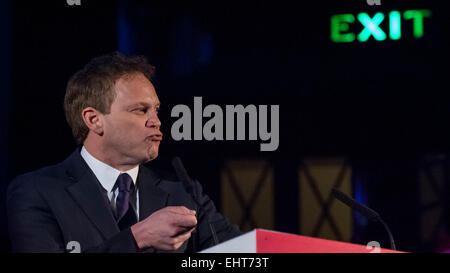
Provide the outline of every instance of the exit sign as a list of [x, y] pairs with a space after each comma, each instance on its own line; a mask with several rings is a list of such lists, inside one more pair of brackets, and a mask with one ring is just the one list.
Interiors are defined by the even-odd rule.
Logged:
[[[367, 42], [371, 36], [377, 41], [382, 41], [388, 38], [391, 40], [399, 40], [402, 36], [402, 21], [408, 20], [412, 20], [412, 33], [415, 38], [420, 38], [424, 36], [424, 28], [425, 18], [431, 17], [431, 11], [426, 9], [420, 10], [406, 10], [403, 14], [399, 11], [392, 11], [387, 14], [388, 19], [388, 29], [383, 29], [380, 25], [385, 19], [385, 14], [381, 12], [375, 13], [372, 17], [367, 13], [360, 13], [356, 15], [350, 14], [340, 14], [331, 16], [331, 40], [337, 43], [348, 42], [352, 42], [356, 40], [360, 42]], [[350, 26], [354, 24], [360, 24], [363, 28], [361, 32], [355, 33], [350, 31]], [[355, 22], [357, 18], [359, 23]]]

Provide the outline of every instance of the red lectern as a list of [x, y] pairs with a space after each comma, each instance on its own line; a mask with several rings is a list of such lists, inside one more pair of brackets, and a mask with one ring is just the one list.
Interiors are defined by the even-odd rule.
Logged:
[[316, 238], [260, 229], [256, 229], [254, 230], [205, 250], [201, 253], [370, 253], [375, 251], [378, 253], [401, 253], [398, 251], [380, 248], [376, 249], [362, 245]]

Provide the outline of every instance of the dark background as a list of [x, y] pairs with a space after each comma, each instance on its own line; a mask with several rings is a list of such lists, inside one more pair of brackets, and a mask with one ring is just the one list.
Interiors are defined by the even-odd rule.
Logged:
[[[16, 175], [62, 161], [76, 148], [64, 116], [62, 104], [68, 78], [95, 56], [118, 50], [125, 54], [144, 54], [157, 69], [156, 87], [162, 106], [161, 118], [164, 140], [154, 165], [168, 169], [171, 156], [180, 155], [191, 175], [199, 179], [207, 192], [220, 207], [220, 168], [226, 158], [266, 157], [275, 168], [275, 230], [298, 233], [297, 197], [287, 194], [297, 188], [297, 163], [307, 156], [346, 156], [352, 164], [354, 187], [363, 188], [365, 203], [380, 212], [395, 234], [398, 246], [405, 251], [434, 251], [437, 245], [420, 241], [420, 217], [422, 210], [418, 202], [420, 191], [417, 174], [425, 154], [440, 154], [446, 158], [450, 150], [448, 75], [450, 26], [445, 1], [383, 1], [380, 7], [370, 6], [364, 1], [198, 1], [194, 3], [155, 1], [81, 1], [81, 6], [71, 6], [62, 1], [5, 1], [1, 10], [1, 105], [1, 202], [1, 251], [9, 251], [4, 203], [7, 184]], [[193, 107], [193, 96], [203, 96], [203, 104], [253, 104], [280, 105], [280, 146], [275, 152], [259, 152], [259, 141], [173, 141], [170, 136], [171, 119], [170, 111], [174, 105], [181, 103]], [[403, 21], [402, 39], [397, 41], [388, 40], [336, 44], [330, 41], [330, 18], [331, 14], [366, 12], [370, 14], [409, 9], [430, 9], [433, 17], [425, 19], [425, 36], [421, 39], [412, 38], [412, 21]], [[354, 242], [361, 243], [370, 238], [385, 238], [384, 230], [375, 225], [358, 226], [356, 221]], [[442, 207], [441, 227], [450, 232], [449, 183], [447, 179], [440, 191], [442, 197], [437, 205]], [[387, 17], [381, 26], [387, 32]], [[352, 28], [358, 33], [361, 29], [356, 23]], [[444, 159], [445, 173], [450, 167]], [[294, 215], [287, 220], [286, 211]]]

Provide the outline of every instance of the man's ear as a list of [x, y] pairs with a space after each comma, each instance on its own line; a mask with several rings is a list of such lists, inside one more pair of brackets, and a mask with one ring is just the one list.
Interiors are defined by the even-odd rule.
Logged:
[[88, 107], [84, 109], [83, 110], [81, 114], [84, 121], [84, 122], [91, 132], [101, 135], [103, 134], [103, 128], [102, 115], [99, 111], [92, 107]]

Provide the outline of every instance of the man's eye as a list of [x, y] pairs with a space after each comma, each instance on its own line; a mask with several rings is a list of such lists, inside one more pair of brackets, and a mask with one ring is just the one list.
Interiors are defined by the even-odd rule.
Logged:
[[145, 108], [139, 108], [134, 111], [145, 113], [147, 112], [147, 109]]

